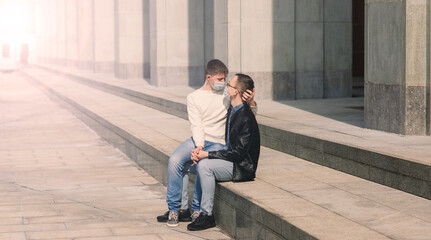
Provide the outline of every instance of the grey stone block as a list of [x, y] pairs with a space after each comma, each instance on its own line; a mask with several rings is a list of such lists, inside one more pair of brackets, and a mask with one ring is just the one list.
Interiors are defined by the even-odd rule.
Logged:
[[273, 95], [272, 91], [273, 87], [272, 80], [272, 73], [268, 72], [244, 72], [244, 74], [246, 74], [250, 76], [254, 81], [255, 89], [259, 91], [259, 92], [256, 97], [258, 99], [272, 99], [272, 95]]
[[259, 207], [256, 212], [255, 215], [250, 215], [250, 216], [268, 229], [265, 230], [275, 232], [279, 234], [281, 234], [282, 230], [282, 222], [284, 222], [285, 221], [275, 214], [270, 212], [265, 209]]
[[262, 225], [257, 222], [252, 218], [251, 218], [247, 215], [242, 213], [242, 212], [237, 211], [236, 214], [236, 232], [235, 239], [278, 239], [282, 238], [278, 236], [269, 231]]
[[[352, 147], [338, 143], [328, 141], [324, 141], [323, 146], [323, 150], [326, 154], [330, 154], [342, 158], [354, 160], [359, 160], [361, 159], [357, 159], [360, 149]], [[368, 160], [367, 162], [361, 161], [360, 162], [364, 163], [368, 163]]]
[[400, 189], [400, 181], [401, 183], [400, 175], [374, 167], [370, 167], [370, 178], [369, 180], [388, 186], [393, 188]]
[[293, 22], [273, 22], [272, 25], [272, 70], [275, 72], [295, 72], [295, 28], [296, 24]]
[[398, 160], [399, 164], [399, 173], [407, 176], [415, 178], [425, 180], [423, 181], [431, 182], [431, 166], [419, 163], [412, 162], [400, 159]]
[[[395, 133], [402, 133], [403, 127], [402, 121], [405, 103], [402, 101], [403, 95], [401, 87], [396, 85], [379, 84], [368, 82], [366, 82], [364, 88], [367, 95], [365, 99], [365, 108], [364, 117], [365, 127]], [[389, 102], [392, 104], [387, 104]]]
[[274, 22], [294, 22], [295, 20], [295, 0], [272, 0], [273, 8], [273, 18]]
[[326, 166], [325, 162], [324, 161], [324, 157], [323, 152], [313, 149], [305, 147], [300, 145], [296, 145], [296, 157], [298, 157], [315, 163]]
[[236, 212], [235, 208], [232, 208], [229, 203], [228, 203], [222, 198], [221, 198], [217, 195], [215, 198], [214, 207], [213, 212], [215, 216], [217, 216], [215, 219], [218, 226], [228, 233], [231, 236], [236, 236]]
[[[368, 96], [365, 100], [365, 127], [380, 130], [401, 134], [412, 135], [426, 135], [427, 121], [426, 119], [427, 111], [431, 111], [426, 106], [426, 87], [408, 87], [397, 85], [377, 84], [369, 82], [365, 84], [366, 93]], [[392, 104], [387, 104], [389, 102]]]
[[318, 239], [298, 228], [286, 221], [281, 224], [283, 224], [282, 229], [282, 236], [286, 239], [292, 239], [311, 240], [316, 240]]
[[272, 75], [273, 75], [272, 82], [273, 85], [272, 90], [272, 99], [276, 100], [283, 99], [295, 99], [295, 94], [296, 74], [292, 72], [273, 72]]
[[405, 129], [403, 134], [408, 135], [426, 135], [427, 119], [426, 121], [427, 116], [427, 112], [430, 113], [429, 105], [427, 110], [426, 98], [427, 92], [427, 87], [423, 86], [407, 86], [405, 90], [406, 91], [405, 96], [406, 100], [405, 107], [406, 105], [405, 121], [404, 125]]
[[324, 23], [324, 44], [325, 71], [346, 71], [351, 70], [352, 66], [352, 27], [351, 23]]
[[426, 182], [422, 180], [417, 179], [406, 176], [401, 176], [400, 185], [399, 184], [399, 189], [406, 192], [415, 194], [415, 195], [423, 197], [429, 199], [431, 198], [431, 186], [430, 182]]
[[357, 159], [361, 162], [371, 166], [379, 168], [383, 170], [392, 171], [390, 172], [398, 173], [399, 169], [399, 159], [392, 157], [373, 152], [365, 150], [359, 150], [358, 153]]
[[150, 63], [146, 62], [144, 62], [143, 65], [143, 77], [149, 81], [149, 80], [151, 76], [151, 68]]
[[129, 142], [127, 141], [125, 146], [126, 152], [125, 152], [127, 156], [131, 159], [137, 159], [137, 147]]
[[329, 154], [325, 154], [324, 157], [324, 162], [328, 167], [359, 177], [365, 179], [369, 179], [370, 177], [369, 165], [366, 165], [358, 162], [335, 156]]
[[297, 72], [296, 75], [296, 98], [299, 99], [311, 99], [313, 98], [318, 99], [323, 98], [323, 85], [324, 77], [323, 72]]
[[239, 195], [227, 188], [222, 186], [216, 188], [215, 195], [219, 196], [223, 196], [222, 198], [224, 202], [228, 203], [233, 207], [239, 211], [246, 212], [250, 212], [253, 207], [254, 204], [249, 201], [243, 196]]
[[[296, 51], [295, 52], [296, 56], [295, 57], [296, 65], [295, 67], [297, 72], [319, 72], [324, 70], [324, 37], [323, 30], [324, 26], [323, 23], [313, 23], [305, 22], [303, 23], [296, 23], [295, 44]], [[301, 80], [298, 78], [297, 82]]]
[[267, 126], [263, 125], [259, 125], [259, 129], [261, 133], [261, 145], [266, 146], [276, 150], [295, 155], [296, 153], [296, 134], [293, 134], [289, 132], [279, 131], [281, 130], [277, 129]]
[[332, 98], [351, 97], [352, 95], [352, 84], [351, 71], [349, 70], [347, 71], [325, 71], [325, 77], [323, 85], [324, 90], [323, 95], [324, 98]]
[[304, 135], [297, 134], [295, 143], [300, 146], [303, 146], [312, 149], [322, 152], [324, 151], [324, 141], [321, 141], [323, 140], [317, 138]]
[[322, 22], [323, 20], [323, 5], [324, 1], [322, 0], [303, 0], [299, 1], [295, 1], [295, 9], [296, 21], [299, 22]]
[[[367, 46], [366, 73], [365, 73], [367, 81], [375, 83], [398, 84], [402, 84], [405, 74], [404, 60], [405, 48], [405, 18], [403, 15], [405, 1], [391, 1], [383, 4], [379, 3], [373, 4], [367, 4], [367, 21], [373, 24], [368, 24], [366, 30], [367, 36], [365, 45]], [[380, 56], [386, 56], [383, 58]]]
[[325, 0], [324, 3], [324, 21], [327, 22], [352, 22], [352, 1], [340, 0]]

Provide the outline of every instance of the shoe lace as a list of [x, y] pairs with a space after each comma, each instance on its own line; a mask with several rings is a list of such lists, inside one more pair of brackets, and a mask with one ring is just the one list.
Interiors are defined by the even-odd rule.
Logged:
[[176, 212], [172, 211], [170, 211], [169, 214], [169, 220], [173, 219], [173, 220], [177, 221], [178, 219], [178, 214]]
[[202, 212], [200, 212], [198, 217], [196, 218], [195, 222], [198, 224], [204, 223], [206, 220], [206, 215]]

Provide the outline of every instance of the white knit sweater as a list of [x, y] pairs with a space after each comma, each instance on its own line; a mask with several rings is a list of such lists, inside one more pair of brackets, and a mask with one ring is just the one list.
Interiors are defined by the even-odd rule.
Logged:
[[187, 104], [188, 116], [191, 126], [192, 135], [196, 146], [204, 146], [204, 140], [218, 143], [225, 144], [225, 129], [227, 110], [230, 105], [229, 99], [225, 98], [222, 91], [203, 90], [199, 89], [187, 95]]
[[[230, 100], [223, 95], [223, 91], [205, 90], [199, 89], [187, 95], [187, 104], [188, 116], [191, 126], [192, 135], [196, 146], [200, 146], [204, 147], [204, 140], [218, 143], [225, 144], [225, 129], [227, 110], [230, 105]], [[251, 107], [252, 111], [256, 116], [257, 107]]]

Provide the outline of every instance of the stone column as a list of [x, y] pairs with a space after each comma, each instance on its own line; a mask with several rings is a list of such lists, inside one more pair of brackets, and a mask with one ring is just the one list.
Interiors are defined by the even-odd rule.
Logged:
[[66, 26], [66, 39], [65, 43], [66, 49], [66, 66], [72, 68], [76, 68], [78, 64], [78, 11], [77, 9], [78, 5], [77, 0], [65, 0], [65, 6]]
[[48, 12], [46, 7], [43, 7], [47, 5], [47, 0], [38, 0], [37, 3], [37, 36], [36, 40], [37, 44], [37, 61], [41, 62], [42, 63], [47, 63], [47, 60], [49, 56], [49, 51], [48, 46], [49, 48], [48, 35], [49, 31], [48, 26]]
[[114, 73], [115, 49], [115, 28], [114, 21], [115, 23], [114, 10], [114, 0], [94, 0], [94, 72], [99, 73]]
[[[213, 1], [213, 14], [214, 24], [213, 28], [214, 28], [213, 38], [214, 38], [213, 42], [214, 46], [212, 50], [213, 50], [213, 57], [222, 61], [229, 66], [228, 57], [228, 7], [229, 1]], [[236, 0], [230, 3], [233, 5], [238, 4]], [[206, 60], [211, 60], [210, 58]]]
[[143, 25], [144, 13], [143, 3], [146, 1], [138, 0], [130, 0], [126, 1], [120, 0], [115, 0], [114, 4], [115, 12], [115, 76], [118, 78], [143, 78], [144, 74], [144, 42], [147, 41], [144, 37], [143, 32]]
[[204, 67], [205, 63], [204, 54], [204, 31], [203, 27], [204, 21], [204, 1], [200, 0], [150, 0], [150, 19], [151, 59], [151, 84], [159, 86], [200, 85], [204, 82]]
[[204, 46], [204, 53], [205, 57], [204, 58], [205, 63], [212, 59], [214, 59], [214, 50], [215, 46], [214, 41], [214, 36], [215, 38], [214, 31], [215, 21], [214, 17], [215, 5], [214, 0], [204, 0], [204, 32], [204, 41], [205, 39]]
[[66, 38], [66, 25], [65, 18], [66, 20], [65, 11], [65, 1], [67, 0], [56, 0], [56, 22], [55, 20], [56, 26], [56, 44], [57, 48], [56, 63], [63, 66], [66, 65], [66, 44], [65, 46]]
[[48, 63], [51, 64], [55, 64], [57, 60], [57, 36], [56, 32], [57, 28], [57, 10], [56, 6], [57, 4], [56, 0], [48, 0], [46, 5], [44, 6], [48, 8], [48, 18], [46, 24], [48, 27], [48, 38], [49, 58]]
[[229, 77], [236, 73], [240, 72], [248, 74], [255, 79], [256, 88], [258, 93], [257, 99], [270, 99], [291, 98], [295, 98], [295, 57], [294, 53], [295, 48], [294, 33], [295, 27], [294, 22], [295, 10], [294, 12], [295, 0], [231, 0], [229, 1], [215, 1], [213, 6], [214, 8], [214, 31], [213, 35], [214, 51], [214, 57], [223, 61], [228, 65], [230, 72]]
[[150, 53], [150, 84], [158, 86], [166, 86], [166, 78], [165, 69], [161, 67], [166, 65], [165, 60], [166, 55], [165, 50], [166, 42], [166, 38], [164, 34], [165, 30], [165, 10], [166, 0], [150, 0], [149, 6], [150, 14], [150, 44], [151, 48]]
[[324, 66], [324, 47], [323, 0], [302, 0], [300, 1], [296, 1], [295, 8], [295, 41], [296, 83], [296, 99], [323, 98]]
[[78, 68], [86, 70], [93, 70], [94, 66], [94, 32], [93, 1], [85, 0], [78, 0], [78, 4], [77, 8], [78, 14], [78, 32], [77, 30], [78, 36]]
[[407, 135], [429, 135], [430, 117], [429, 83], [430, 61], [429, 57], [430, 49], [430, 43], [429, 0], [395, 0], [391, 1], [375, 0], [367, 0], [365, 12], [366, 43], [365, 50], [365, 127]]
[[323, 86], [323, 98], [352, 97], [352, 14], [352, 1], [340, 0], [326, 0], [324, 3], [324, 70], [325, 72]]
[[[291, 99], [295, 98], [295, 26], [294, 22], [295, 18], [295, 0], [277, 0], [267, 1], [253, 0], [254, 4], [251, 4], [247, 1], [241, 1], [241, 67], [241, 71], [251, 76], [255, 81], [258, 94], [257, 98], [272, 99]], [[233, 13], [228, 15], [232, 16]]]

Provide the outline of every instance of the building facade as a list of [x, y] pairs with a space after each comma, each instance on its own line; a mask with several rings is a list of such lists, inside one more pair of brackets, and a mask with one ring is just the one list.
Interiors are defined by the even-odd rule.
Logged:
[[99, 73], [111, 74], [120, 79], [129, 78], [139, 78], [156, 86], [200, 86], [204, 80], [204, 65], [209, 59], [217, 58], [226, 63], [231, 73], [241, 72], [251, 75], [256, 81], [260, 99], [315, 99], [353, 97], [355, 87], [364, 85], [365, 125], [369, 128], [404, 134], [429, 135], [430, 131], [430, 41], [430, 0], [199, 0], [37, 0], [37, 57], [40, 62]]

